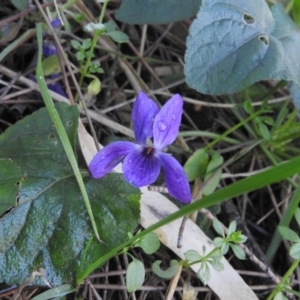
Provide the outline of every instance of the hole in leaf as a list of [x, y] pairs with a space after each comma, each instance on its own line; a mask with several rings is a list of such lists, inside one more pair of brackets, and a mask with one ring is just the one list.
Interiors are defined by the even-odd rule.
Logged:
[[264, 36], [260, 36], [259, 38], [261, 42], [262, 42], [266, 45], [268, 46], [269, 43], [267, 38]]
[[19, 186], [20, 184], [19, 180], [17, 183], [16, 181], [16, 185]]
[[[9, 208], [1, 215], [0, 214], [0, 218], [1, 218], [7, 214], [15, 208], [15, 206], [13, 206]], [[18, 198], [16, 198], [16, 201], [18, 201]]]
[[16, 203], [19, 203], [20, 197], [18, 195], [16, 198]]
[[67, 124], [67, 126], [72, 126], [73, 125], [73, 121], [68, 121]]
[[244, 21], [248, 24], [252, 24], [255, 23], [255, 18], [248, 14], [244, 13], [243, 17]]

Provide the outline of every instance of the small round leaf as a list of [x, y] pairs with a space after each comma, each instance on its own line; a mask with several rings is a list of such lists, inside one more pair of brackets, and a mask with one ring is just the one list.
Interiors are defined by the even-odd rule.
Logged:
[[142, 285], [144, 281], [145, 277], [145, 269], [143, 264], [141, 261], [134, 259], [129, 265], [126, 272], [126, 287], [128, 292], [133, 292], [139, 289]]

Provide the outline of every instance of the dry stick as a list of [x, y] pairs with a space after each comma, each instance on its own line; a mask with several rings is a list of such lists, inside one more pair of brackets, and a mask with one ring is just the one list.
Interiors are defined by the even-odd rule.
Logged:
[[169, 285], [167, 293], [165, 297], [165, 300], [172, 300], [177, 286], [178, 286], [178, 282], [180, 278], [181, 273], [183, 266], [184, 265], [180, 264], [176, 274], [175, 275], [171, 280], [170, 284]]
[[94, 296], [94, 299], [98, 300], [102, 300], [101, 296], [100, 296], [96, 290], [91, 282], [88, 282], [88, 284], [92, 291]]
[[[118, 58], [116, 55], [113, 59], [113, 63], [110, 69], [108, 80], [108, 84], [105, 95], [104, 96], [104, 106], [106, 109], [109, 103], [109, 100], [111, 96], [111, 92], [113, 85], [115, 75], [117, 66]], [[117, 50], [119, 53], [121, 45], [120, 42], [117, 46]], [[123, 30], [124, 22], [123, 24], [122, 22], [122, 26], [121, 28], [123, 32]], [[111, 100], [112, 102], [112, 99]]]
[[[139, 54], [142, 58], [144, 54], [144, 52], [145, 46], [147, 34], [148, 25], [147, 24], [142, 26], [142, 35], [140, 45], [140, 50]], [[137, 70], [136, 71], [139, 76], [141, 75], [141, 70], [142, 66], [140, 62], [138, 62]]]
[[[80, 112], [85, 115], [85, 113], [87, 113], [90, 117], [92, 119], [101, 124], [102, 124], [131, 138], [135, 138], [132, 130], [110, 119], [104, 115], [99, 114], [92, 110], [87, 109], [87, 112], [85, 112], [81, 110]], [[23, 76], [19, 76], [21, 77], [17, 81], [29, 87], [33, 90], [39, 92], [39, 88], [36, 82], [33, 81]], [[67, 103], [69, 104], [69, 100], [61, 95], [49, 90], [49, 92], [52, 98], [53, 99], [57, 101]], [[12, 78], [17, 75], [17, 73], [0, 64], [0, 73], [2, 73]]]
[[[198, 100], [183, 96], [182, 99], [186, 102], [203, 106], [207, 107], [224, 108], [234, 108], [237, 106], [241, 106], [241, 103], [230, 104], [214, 103]], [[279, 103], [292, 98], [291, 97], [290, 95], [286, 96], [275, 99], [268, 100], [266, 104], [270, 104]], [[154, 90], [150, 92], [150, 94], [161, 95], [169, 96], [172, 95], [168, 92], [161, 91], [165, 89], [159, 88], [161, 89]], [[251, 105], [252, 107], [257, 106], [262, 106], [263, 102], [261, 101], [257, 101], [259, 102], [252, 102]]]
[[0, 101], [2, 101], [12, 87], [19, 78], [21, 75], [21, 73], [17, 73], [15, 77], [13, 77], [10, 83], [8, 83], [6, 87], [3, 91], [0, 97]]
[[90, 128], [96, 147], [98, 151], [101, 149], [97, 140], [95, 131], [88, 113], [87, 114], [87, 109], [86, 104], [84, 98], [77, 81], [69, 63], [66, 55], [60, 43], [58, 38], [53, 29], [46, 15], [38, 1], [39, 0], [35, 0], [35, 2], [45, 21], [50, 31], [54, 38], [59, 54], [63, 59], [65, 64], [66, 64], [68, 70], [76, 89], [76, 91], [78, 94], [83, 107], [83, 109], [85, 112], [86, 117], [87, 117]]
[[[125, 285], [109, 284], [93, 284], [94, 287], [98, 289], [120, 290], [126, 290], [126, 286]], [[168, 288], [167, 287], [161, 286], [146, 286], [144, 285], [137, 290], [142, 291], [156, 291], [154, 292], [160, 291], [164, 291]], [[193, 287], [196, 291], [203, 292], [211, 292], [211, 289], [207, 287]], [[183, 291], [183, 287], [178, 287], [178, 285], [175, 289], [175, 291]], [[271, 287], [273, 288], [276, 287], [272, 285]], [[248, 286], [251, 288], [252, 288], [252, 286]]]
[[[119, 271], [121, 272], [118, 274], [120, 278], [121, 284], [124, 286], [126, 286], [126, 283], [124, 279], [124, 275], [126, 274], [126, 271], [122, 269], [122, 268], [119, 257], [117, 255], [114, 259], [116, 260], [118, 272]], [[124, 292], [123, 293], [124, 299], [128, 299], [128, 293], [126, 289], [122, 291]]]
[[172, 27], [174, 23], [169, 23], [169, 25], [167, 27], [159, 37], [159, 38], [155, 40], [154, 44], [151, 46], [145, 51], [144, 56], [152, 56], [152, 55], [156, 50], [159, 46], [159, 44], [162, 40], [163, 39], [168, 35], [170, 30]]
[[[35, 8], [37, 7], [30, 7], [32, 8], [28, 8], [12, 16], [7, 18], [0, 21], [0, 28], [1, 28], [6, 25], [14, 21], [19, 19], [20, 18], [25, 16], [38, 9]], [[46, 7], [50, 7], [54, 6], [54, 3], [47, 3], [40, 5], [44, 8]]]

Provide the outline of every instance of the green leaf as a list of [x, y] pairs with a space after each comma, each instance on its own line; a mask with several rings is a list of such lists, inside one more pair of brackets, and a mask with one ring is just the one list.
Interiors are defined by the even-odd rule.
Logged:
[[272, 13], [264, 0], [226, 0], [204, 1], [196, 18], [191, 25], [187, 42], [187, 49], [185, 59], [185, 69], [186, 81], [189, 86], [204, 94], [220, 94], [237, 92], [258, 81], [269, 79], [293, 81], [300, 87], [300, 54], [298, 50], [300, 46], [300, 35], [296, 26], [285, 13], [281, 3], [271, 7]]
[[224, 231], [224, 229], [222, 223], [216, 218], [214, 218], [213, 221], [213, 226], [216, 232], [223, 237], [225, 236]]
[[189, 261], [192, 262], [201, 260], [202, 257], [197, 251], [193, 250], [188, 250], [188, 251], [184, 253], [185, 258]]
[[246, 257], [245, 253], [243, 249], [237, 245], [235, 245], [231, 244], [230, 246], [234, 253], [237, 258], [241, 260], [245, 260], [246, 258]]
[[175, 260], [171, 260], [169, 269], [163, 270], [160, 267], [161, 261], [159, 260], [153, 263], [151, 268], [152, 268], [153, 273], [154, 273], [161, 278], [165, 279], [169, 279], [173, 277], [177, 272], [179, 268], [179, 262]]
[[256, 120], [258, 124], [259, 130], [260, 133], [262, 137], [266, 140], [270, 140], [270, 132], [267, 126], [258, 118]]
[[86, 50], [90, 48], [91, 44], [91, 40], [89, 37], [88, 39], [84, 39], [82, 43], [83, 50], [84, 48]]
[[288, 300], [288, 298], [284, 296], [285, 295], [281, 292], [277, 292], [279, 293], [276, 293], [275, 298], [274, 296], [273, 300]]
[[112, 21], [108, 21], [110, 22], [104, 23], [104, 24], [106, 32], [114, 31], [116, 28], [116, 24]]
[[294, 215], [297, 222], [298, 226], [300, 226], [300, 208], [298, 207], [297, 207]]
[[71, 44], [73, 48], [79, 50], [81, 48], [81, 44], [76, 40], [71, 40]]
[[69, 284], [63, 284], [63, 285], [50, 289], [44, 292], [33, 298], [31, 299], [34, 300], [43, 300], [50, 299], [58, 297], [62, 297], [66, 295], [75, 291], [77, 290], [71, 285]]
[[19, 166], [10, 159], [0, 158], [0, 170], [1, 168], [0, 177], [0, 193], [1, 197], [0, 208], [0, 217], [8, 209], [13, 206], [17, 204], [19, 193], [20, 186], [22, 179], [21, 170]]
[[281, 235], [286, 239], [292, 242], [299, 242], [300, 240], [300, 239], [297, 233], [289, 228], [287, 227], [282, 226], [278, 226], [278, 229]]
[[54, 74], [61, 73], [61, 69], [59, 61], [57, 55], [52, 55], [46, 58], [42, 61], [42, 65], [43, 71], [45, 76], [50, 76], [48, 75]]
[[211, 276], [211, 273], [209, 268], [207, 264], [205, 263], [206, 264], [201, 264], [199, 271], [197, 273], [197, 277], [201, 280], [204, 285], [206, 285], [208, 282]]
[[219, 251], [211, 258], [213, 259], [208, 262], [213, 266], [213, 267], [215, 270], [220, 271], [224, 270], [224, 266], [222, 262], [221, 263], [222, 255], [220, 251]]
[[79, 23], [83, 22], [85, 20], [85, 16], [84, 13], [73, 13], [72, 16], [75, 21]]
[[244, 109], [249, 115], [253, 113], [253, 108], [251, 102], [251, 100], [247, 99], [249, 100], [244, 101], [243, 106]]
[[[13, 202], [16, 206], [1, 217], [0, 222], [0, 282], [5, 282], [9, 284], [21, 284], [37, 265], [43, 265], [48, 282], [54, 286], [67, 282], [75, 282], [78, 275], [101, 257], [127, 239], [127, 232], [132, 231], [138, 223], [139, 215], [139, 191], [126, 182], [121, 174], [110, 174], [99, 180], [92, 179], [86, 170], [82, 173], [93, 211], [97, 227], [100, 235], [105, 244], [101, 244], [97, 241], [75, 177], [67, 157], [46, 109], [41, 109], [12, 126], [0, 136], [0, 161], [6, 163], [10, 171], [1, 169], [1, 173], [9, 175], [8, 188], [13, 190], [10, 198], [1, 197], [7, 195], [7, 190], [0, 188], [0, 206], [2, 211], [10, 209]], [[62, 121], [73, 149], [75, 149], [78, 118], [78, 107], [60, 103], [55, 106]], [[14, 181], [18, 183], [18, 197], [16, 202], [16, 190], [11, 188]], [[44, 284], [39, 278], [33, 284]]]
[[225, 241], [225, 239], [220, 237], [216, 237], [215, 239], [214, 237], [213, 244], [216, 245], [214, 246], [219, 248], [222, 247], [224, 245]]
[[240, 238], [239, 243], [245, 243], [248, 238], [248, 237], [242, 234], [241, 233], [239, 240]]
[[228, 236], [229, 236], [235, 232], [236, 230], [236, 221], [234, 220], [230, 222], [228, 229]]
[[79, 51], [76, 53], [76, 57], [78, 61], [80, 61], [84, 60], [85, 56], [85, 54]]
[[157, 235], [155, 233], [151, 232], [143, 237], [137, 244], [137, 246], [141, 247], [144, 251], [145, 253], [150, 254], [154, 253], [158, 250], [160, 246], [160, 242]]
[[184, 169], [188, 177], [188, 181], [192, 181], [201, 176], [205, 173], [208, 164], [209, 158], [209, 157], [207, 153], [204, 149], [200, 149], [196, 151], [188, 158], [188, 159], [184, 166]]
[[128, 35], [121, 31], [116, 30], [114, 31], [110, 31], [103, 34], [109, 36], [112, 40], [118, 43], [127, 43], [129, 42], [129, 38]]
[[209, 180], [209, 181], [205, 186], [203, 190], [203, 195], [208, 195], [212, 193], [216, 188], [220, 181], [221, 175], [222, 175], [222, 171], [220, 168], [218, 171], [214, 172], [217, 169], [223, 164], [223, 158], [219, 153], [215, 152], [214, 152], [210, 161], [207, 167], [207, 172], [206, 170], [205, 182]]
[[87, 94], [89, 97], [93, 97], [99, 94], [101, 90], [101, 82], [96, 76], [89, 84], [87, 90]]
[[10, 43], [11, 41], [15, 41], [16, 38], [19, 34], [20, 30], [22, 26], [22, 20], [19, 20], [19, 22], [11, 22], [7, 24], [0, 27], [0, 46], [6, 45]]
[[159, 24], [173, 22], [189, 18], [195, 15], [199, 8], [201, 4], [201, 0], [184, 0], [186, 1], [178, 0], [149, 0], [145, 1], [135, 0], [123, 0], [120, 8], [116, 14], [116, 18], [123, 22], [134, 24]]
[[228, 252], [229, 248], [229, 244], [228, 243], [224, 243], [221, 247], [221, 249], [220, 249], [222, 254], [224, 255]]
[[28, 4], [27, 1], [28, 0], [10, 0], [10, 1], [18, 10], [22, 11], [26, 9]]
[[296, 0], [293, 1], [292, 15], [294, 20], [297, 25], [299, 25], [300, 23], [300, 2]]
[[143, 264], [141, 261], [134, 259], [129, 265], [126, 272], [126, 287], [128, 292], [133, 292], [139, 289], [142, 285], [144, 281], [145, 277], [145, 269]]
[[299, 260], [300, 258], [300, 243], [298, 242], [294, 244], [293, 244], [290, 249], [289, 252], [290, 255], [295, 259]]
[[[91, 22], [84, 26], [84, 30], [88, 32], [90, 32], [100, 36], [106, 29], [104, 24], [100, 23], [93, 23]], [[89, 48], [88, 46], [86, 49]]]
[[211, 264], [213, 268], [217, 271], [223, 271], [224, 269], [224, 264], [222, 262], [218, 261], [219, 262], [213, 261], [209, 264]]

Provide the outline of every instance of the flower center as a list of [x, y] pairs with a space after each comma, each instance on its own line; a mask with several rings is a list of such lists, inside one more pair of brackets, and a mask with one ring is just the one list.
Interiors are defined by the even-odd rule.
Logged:
[[153, 147], [149, 146], [147, 147], [145, 147], [143, 151], [143, 154], [147, 156], [149, 156], [153, 155], [154, 151]]

